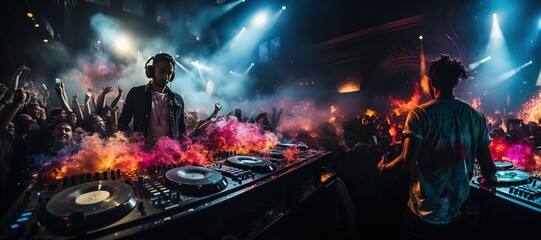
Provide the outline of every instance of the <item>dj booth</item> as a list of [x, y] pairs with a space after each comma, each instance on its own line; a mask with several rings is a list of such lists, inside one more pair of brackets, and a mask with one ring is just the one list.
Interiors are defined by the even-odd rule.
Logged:
[[114, 170], [70, 176], [50, 182], [43, 183], [35, 179], [2, 218], [0, 239], [107, 239], [130, 238], [145, 239], [161, 236], [174, 236], [178, 239], [311, 239], [332, 238], [330, 229], [335, 220], [336, 206], [336, 177], [328, 166], [331, 156], [330, 152], [297, 145], [300, 151], [293, 159], [286, 160], [281, 154], [283, 149], [277, 148], [265, 155], [223, 155], [215, 161], [203, 166], [186, 165], [180, 166], [157, 166], [133, 172]]

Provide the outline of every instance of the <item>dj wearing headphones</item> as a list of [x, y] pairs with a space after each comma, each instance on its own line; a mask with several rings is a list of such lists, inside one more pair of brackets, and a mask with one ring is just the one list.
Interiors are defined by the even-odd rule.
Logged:
[[[133, 87], [127, 94], [118, 123], [119, 130], [128, 133], [132, 131], [143, 133], [149, 143], [153, 145], [158, 138], [166, 136], [172, 139], [181, 140], [186, 131], [185, 114], [185, 110], [183, 98], [179, 94], [172, 91], [166, 84], [174, 80], [175, 74], [175, 61], [173, 57], [166, 53], [158, 53], [149, 59], [145, 64], [145, 75], [152, 80], [149, 83], [144, 85]], [[129, 126], [133, 119], [132, 130]]]

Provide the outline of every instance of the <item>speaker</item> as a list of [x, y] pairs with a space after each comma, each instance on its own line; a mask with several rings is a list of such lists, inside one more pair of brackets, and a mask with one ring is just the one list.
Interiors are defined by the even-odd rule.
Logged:
[[[155, 73], [154, 63], [156, 63], [160, 61], [165, 61], [169, 62], [173, 64], [173, 70], [172, 75], [169, 81], [170, 82], [172, 82], [175, 76], [175, 68], [176, 70], [175, 62], [172, 56], [166, 53], [159, 53], [154, 56], [150, 58], [149, 58], [145, 64], [145, 73], [147, 78], [153, 78]], [[153, 64], [149, 65], [149, 63], [151, 60]]]

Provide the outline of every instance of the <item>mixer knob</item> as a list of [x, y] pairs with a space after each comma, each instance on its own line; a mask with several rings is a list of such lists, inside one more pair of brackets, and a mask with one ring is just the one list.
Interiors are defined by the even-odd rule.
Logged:
[[138, 206], [137, 205], [138, 210], [141, 210], [139, 211], [144, 212], [145, 206], [144, 205], [144, 201], [139, 201]]
[[77, 180], [76, 176], [71, 176], [71, 185], [74, 185], [72, 186], [77, 185]]
[[532, 187], [535, 187], [537, 182], [538, 181], [534, 179], [532, 182]]
[[515, 187], [513, 186], [511, 186], [508, 191], [509, 191], [510, 194], [514, 194], [513, 193], [515, 189]]
[[68, 186], [69, 182], [69, 180], [67, 176], [65, 176], [62, 178], [62, 182], [63, 186]]
[[177, 202], [180, 198], [180, 195], [176, 192], [172, 192], [172, 198], [173, 200], [177, 200]]
[[91, 173], [87, 173], [86, 176], [87, 181], [86, 179], [87, 183], [88, 182], [92, 181], [92, 174]]
[[121, 170], [119, 169], [116, 170], [116, 175], [119, 176], [121, 175]]
[[96, 181], [100, 179], [100, 174], [101, 173], [97, 172], [95, 174], [94, 180], [96, 180]]
[[80, 183], [84, 183], [86, 178], [85, 179], [85, 174], [80, 174], [79, 177], [79, 181]]
[[165, 205], [166, 204], [168, 199], [164, 196], [160, 196], [159, 199], [161, 205]]
[[103, 179], [106, 180], [108, 179], [108, 171], [103, 171]]

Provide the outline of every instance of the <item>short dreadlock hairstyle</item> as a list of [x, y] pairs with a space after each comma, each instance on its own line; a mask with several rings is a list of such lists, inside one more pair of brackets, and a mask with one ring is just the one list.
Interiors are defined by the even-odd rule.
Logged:
[[429, 77], [432, 81], [432, 86], [437, 89], [452, 89], [458, 84], [459, 80], [465, 80], [469, 78], [469, 74], [467, 70], [460, 60], [456, 59], [451, 59], [449, 55], [445, 54], [441, 54], [441, 56], [430, 63]]

